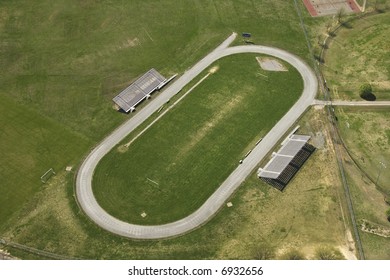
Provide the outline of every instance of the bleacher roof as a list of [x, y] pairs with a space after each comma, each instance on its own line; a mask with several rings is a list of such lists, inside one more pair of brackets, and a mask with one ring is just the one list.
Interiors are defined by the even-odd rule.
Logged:
[[128, 112], [130, 111], [138, 104], [154, 91], [158, 88], [158, 86], [166, 80], [162, 75], [153, 68], [147, 72], [139, 78], [115, 97], [114, 96], [113, 100], [123, 111]]
[[311, 136], [300, 135], [296, 135], [294, 134], [288, 137], [282, 146], [277, 153], [274, 153], [272, 159], [268, 162], [264, 168], [260, 169], [257, 176], [267, 178], [276, 179], [290, 163], [292, 160], [309, 140]]

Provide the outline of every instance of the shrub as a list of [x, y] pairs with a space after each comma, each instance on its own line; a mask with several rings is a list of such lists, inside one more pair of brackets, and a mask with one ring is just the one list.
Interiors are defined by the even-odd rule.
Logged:
[[374, 101], [376, 98], [372, 91], [372, 86], [368, 83], [366, 83], [361, 85], [359, 91], [360, 97], [366, 100], [370, 101]]
[[299, 251], [296, 249], [291, 249], [291, 250], [284, 254], [279, 258], [282, 260], [304, 260], [306, 259], [304, 255]]
[[321, 260], [341, 260], [345, 259], [341, 252], [338, 249], [327, 246], [325, 246], [317, 249], [315, 253], [315, 258]]
[[257, 260], [269, 260], [274, 258], [275, 256], [275, 250], [273, 247], [266, 243], [259, 243], [253, 251], [253, 258]]

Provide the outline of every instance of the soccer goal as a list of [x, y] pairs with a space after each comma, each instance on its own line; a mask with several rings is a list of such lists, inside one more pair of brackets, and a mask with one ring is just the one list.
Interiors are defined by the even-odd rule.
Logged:
[[55, 173], [53, 168], [51, 168], [45, 172], [41, 177], [41, 179], [42, 183], [46, 183], [52, 176], [56, 174], [57, 173]]

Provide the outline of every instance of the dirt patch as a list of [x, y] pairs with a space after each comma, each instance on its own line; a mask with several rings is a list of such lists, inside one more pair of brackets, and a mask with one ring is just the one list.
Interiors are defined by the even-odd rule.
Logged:
[[390, 81], [376, 81], [371, 84], [373, 84], [375, 88], [377, 88], [381, 90], [390, 90]]
[[128, 38], [118, 44], [105, 47], [94, 53], [90, 53], [82, 56], [76, 59], [74, 63], [89, 63], [97, 59], [104, 57], [110, 56], [114, 53], [124, 49], [133, 48], [141, 45], [141, 41], [136, 37], [134, 38]]
[[128, 145], [120, 145], [119, 147], [118, 145], [117, 151], [121, 153], [124, 153], [128, 151]]
[[357, 259], [352, 249], [347, 246], [340, 246], [338, 247], [337, 247], [343, 255], [346, 258], [344, 259], [351, 260], [357, 260]]
[[263, 70], [270, 71], [288, 71], [286, 67], [279, 61], [277, 59], [264, 57], [256, 57], [257, 60], [260, 66]]
[[318, 149], [323, 149], [325, 144], [325, 140], [324, 135], [321, 131], [318, 131], [313, 137], [312, 135], [312, 139], [311, 139], [314, 146]]
[[123, 43], [118, 46], [117, 45], [117, 49], [129, 48], [134, 47], [140, 45], [140, 40], [137, 38], [131, 39], [133, 38], [128, 38], [128, 39], [123, 42]]
[[390, 228], [386, 228], [380, 225], [374, 223], [367, 220], [362, 220], [361, 226], [361, 230], [365, 232], [377, 235], [383, 237], [389, 238], [390, 236]]
[[324, 105], [320, 105], [316, 104], [318, 105], [313, 105], [312, 108], [314, 108], [316, 110], [321, 110], [326, 106]]
[[219, 66], [215, 66], [211, 68], [210, 67], [209, 73], [213, 74], [217, 72], [219, 70]]
[[13, 255], [11, 255], [6, 251], [0, 249], [0, 260], [17, 260], [17, 258], [12, 256]]

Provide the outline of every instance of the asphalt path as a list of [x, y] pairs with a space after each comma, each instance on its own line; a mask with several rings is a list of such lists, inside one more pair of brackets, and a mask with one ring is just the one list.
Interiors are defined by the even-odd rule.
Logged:
[[[89, 154], [82, 164], [78, 172], [76, 182], [76, 195], [80, 206], [89, 218], [102, 228], [111, 232], [128, 238], [145, 239], [153, 239], [166, 238], [183, 234], [200, 226], [212, 218], [234, 192], [256, 167], [259, 163], [308, 107], [313, 104], [318, 86], [316, 76], [304, 61], [292, 54], [280, 49], [256, 45], [252, 45], [229, 47], [237, 35], [234, 33], [213, 51], [188, 70], [166, 89], [151, 100], [146, 106], [108, 136]], [[101, 208], [93, 195], [92, 182], [94, 170], [101, 159], [124, 138], [177, 93], [186, 85], [214, 62], [223, 57], [240, 53], [256, 53], [270, 55], [283, 60], [295, 67], [302, 76], [304, 87], [302, 94], [299, 99], [292, 107], [253, 150], [249, 155], [228, 177], [200, 208], [190, 215], [180, 220], [167, 224], [151, 226], [146, 226], [131, 224], [120, 220], [110, 215]]]
[[313, 105], [324, 105], [343, 106], [375, 106], [373, 107], [379, 106], [377, 107], [386, 106], [390, 106], [390, 101], [352, 101], [338, 100], [326, 101], [318, 100], [314, 100]]

